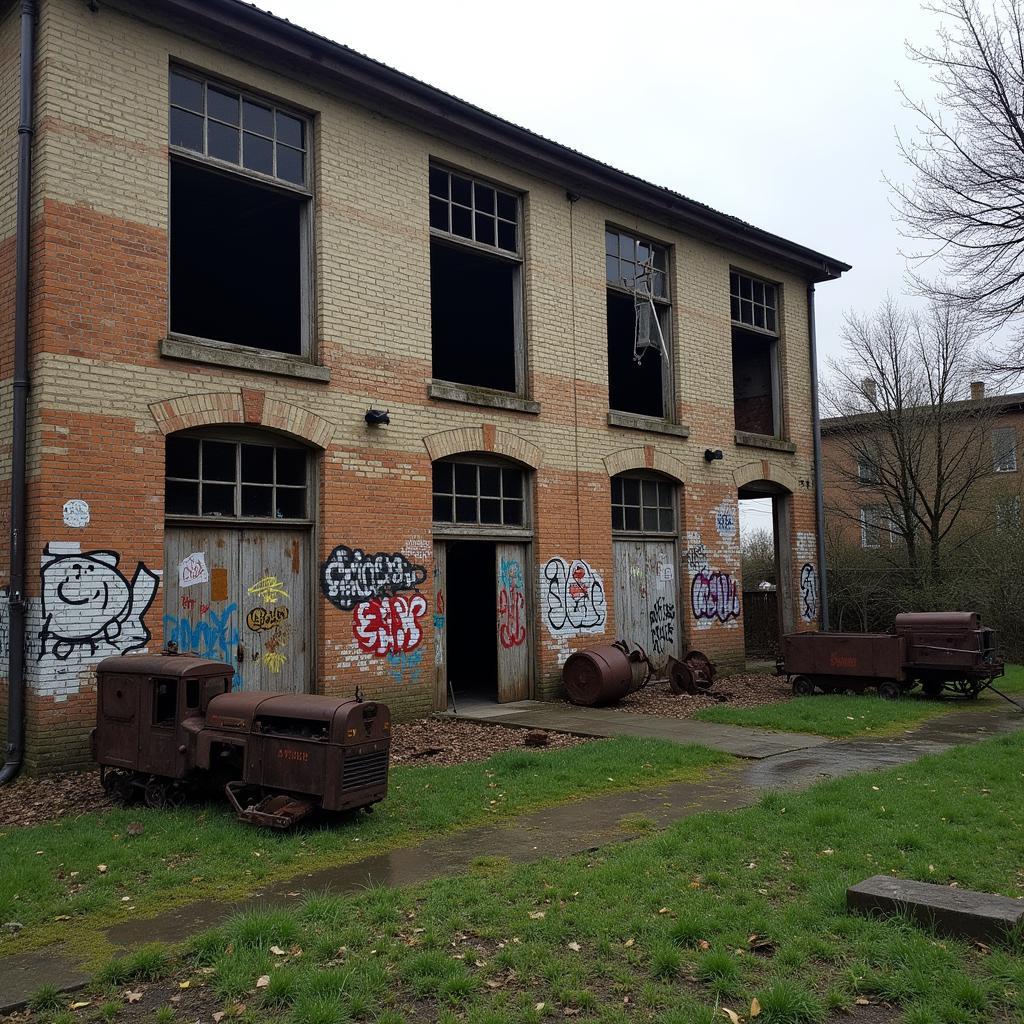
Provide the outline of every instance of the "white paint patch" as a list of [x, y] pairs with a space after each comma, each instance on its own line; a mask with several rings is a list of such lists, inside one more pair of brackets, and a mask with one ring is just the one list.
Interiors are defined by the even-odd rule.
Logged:
[[401, 552], [407, 556], [410, 561], [424, 563], [430, 560], [433, 555], [433, 546], [431, 541], [421, 538], [409, 538], [403, 546]]
[[659, 582], [666, 584], [673, 584], [675, 577], [674, 566], [668, 562], [659, 562], [657, 565], [657, 578]]
[[83, 528], [89, 525], [90, 519], [90, 508], [86, 501], [79, 499], [72, 499], [63, 504], [63, 520], [65, 525], [71, 528]]
[[194, 585], [208, 583], [210, 579], [209, 571], [205, 561], [205, 556], [203, 552], [193, 552], [180, 562], [178, 568], [179, 586], [185, 588]]
[[796, 536], [796, 548], [797, 560], [802, 563], [808, 562], [812, 562], [816, 560], [816, 538], [814, 533], [810, 532], [798, 532]]
[[607, 607], [603, 578], [588, 562], [578, 559], [569, 562], [556, 555], [540, 567], [540, 582], [542, 597], [544, 622], [552, 636], [561, 637], [602, 632], [606, 621]]
[[686, 533], [687, 551], [687, 567], [691, 577], [700, 572], [706, 571], [709, 567], [709, 562], [707, 552], [702, 542], [700, 531], [690, 531]]
[[731, 538], [737, 533], [737, 521], [738, 513], [736, 505], [726, 498], [714, 511], [716, 532], [724, 539]]

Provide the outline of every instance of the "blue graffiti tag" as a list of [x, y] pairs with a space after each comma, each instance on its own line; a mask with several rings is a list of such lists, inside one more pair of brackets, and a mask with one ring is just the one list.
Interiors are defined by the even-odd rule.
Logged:
[[520, 563], [517, 558], [509, 559], [502, 558], [500, 565], [500, 578], [502, 587], [508, 590], [516, 588], [521, 592], [524, 590], [523, 577]]
[[410, 685], [418, 685], [420, 678], [420, 668], [422, 657], [422, 651], [418, 649], [412, 652], [391, 652], [387, 654], [386, 659], [388, 663], [388, 672], [395, 684], [400, 686], [405, 680], [407, 674]]
[[203, 657], [229, 663], [235, 668], [231, 689], [238, 690], [243, 689], [243, 682], [237, 666], [237, 647], [239, 640], [238, 630], [233, 618], [237, 611], [237, 604], [231, 603], [221, 612], [211, 608], [207, 610], [204, 619], [194, 623], [184, 616], [165, 615], [163, 619], [165, 642], [175, 642], [179, 651], [193, 653]]

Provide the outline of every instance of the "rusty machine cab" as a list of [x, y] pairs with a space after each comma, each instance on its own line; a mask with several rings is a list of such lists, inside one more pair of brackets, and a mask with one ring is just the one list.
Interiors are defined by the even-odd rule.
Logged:
[[939, 673], [960, 672], [968, 679], [988, 677], [994, 674], [993, 669], [1003, 667], [997, 655], [994, 630], [982, 626], [981, 614], [974, 612], [928, 612], [924, 613], [902, 613], [895, 617], [894, 633], [905, 637], [906, 649], [905, 657], [908, 667], [926, 673], [930, 670]]
[[202, 726], [207, 706], [215, 696], [230, 691], [233, 672], [231, 666], [184, 654], [166, 652], [158, 655], [128, 655], [109, 657], [97, 665], [97, 720], [92, 739], [94, 759], [102, 766], [178, 779], [188, 772], [188, 752], [194, 735]]

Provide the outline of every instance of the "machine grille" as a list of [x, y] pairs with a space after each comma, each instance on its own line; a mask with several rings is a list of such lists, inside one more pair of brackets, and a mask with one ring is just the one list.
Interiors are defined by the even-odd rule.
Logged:
[[342, 780], [342, 792], [348, 792], [373, 786], [381, 786], [386, 783], [388, 766], [388, 750], [384, 750], [353, 757], [345, 761]]

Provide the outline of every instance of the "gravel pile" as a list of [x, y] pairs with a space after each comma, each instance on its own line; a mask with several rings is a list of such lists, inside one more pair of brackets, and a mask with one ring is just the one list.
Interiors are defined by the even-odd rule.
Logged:
[[708, 695], [691, 696], [672, 693], [666, 680], [652, 680], [646, 687], [613, 706], [615, 710], [681, 719], [689, 718], [705, 708], [716, 707], [750, 708], [783, 702], [792, 699], [792, 691], [785, 679], [766, 674], [739, 674], [718, 679]]

